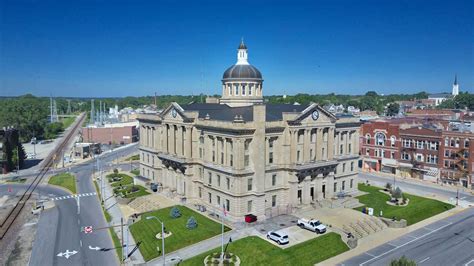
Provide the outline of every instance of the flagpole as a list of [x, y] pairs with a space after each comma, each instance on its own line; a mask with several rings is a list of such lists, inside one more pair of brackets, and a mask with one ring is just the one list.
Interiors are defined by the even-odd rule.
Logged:
[[221, 238], [221, 257], [222, 263], [224, 260], [224, 222], [225, 208], [225, 204], [223, 204], [222, 214], [221, 225], [222, 229]]

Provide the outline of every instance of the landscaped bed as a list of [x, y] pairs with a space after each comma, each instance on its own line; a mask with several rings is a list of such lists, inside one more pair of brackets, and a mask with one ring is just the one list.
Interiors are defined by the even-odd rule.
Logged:
[[60, 186], [70, 191], [71, 193], [76, 194], [76, 183], [75, 179], [76, 179], [74, 175], [67, 173], [62, 173], [51, 177], [48, 182], [49, 184], [54, 185]]
[[[395, 217], [397, 220], [404, 219], [406, 220], [408, 225], [414, 224], [418, 222], [455, 207], [453, 205], [436, 200], [426, 198], [405, 193], [402, 195], [408, 199], [408, 204], [405, 206], [396, 206], [387, 204], [387, 201], [390, 201], [391, 197], [387, 193], [381, 192], [382, 188], [359, 183], [358, 188], [360, 191], [367, 192], [368, 194], [357, 197], [361, 203], [365, 205], [365, 207], [369, 207], [374, 209], [374, 215], [379, 216], [381, 210], [383, 214], [382, 216], [386, 218], [391, 218]], [[356, 208], [356, 210], [362, 211], [363, 207]]]
[[[139, 248], [143, 256], [146, 261], [150, 260], [162, 254], [157, 252], [157, 247], [162, 248], [161, 240], [156, 239], [156, 235], [161, 232], [161, 224], [155, 219], [148, 220], [144, 217], [151, 216], [155, 216], [159, 219], [164, 222], [166, 231], [173, 233], [165, 239], [165, 251], [168, 253], [196, 243], [212, 237], [221, 233], [221, 224], [218, 223], [190, 209], [183, 206], [177, 206], [181, 213], [181, 217], [173, 219], [170, 215], [171, 207], [166, 208], [143, 214], [141, 220], [130, 226], [130, 230], [136, 242], [143, 241]], [[194, 229], [189, 229], [186, 227], [188, 220], [192, 216], [196, 219], [198, 226]], [[231, 230], [227, 227], [224, 227], [226, 231]]]
[[134, 198], [150, 194], [143, 186], [133, 184], [133, 178], [128, 175], [120, 173], [113, 173], [106, 176], [111, 185], [114, 189], [113, 190], [114, 194], [120, 196], [124, 198]]
[[[227, 251], [239, 257], [242, 265], [313, 265], [320, 262], [349, 250], [348, 246], [342, 241], [340, 235], [332, 232], [304, 242], [288, 248], [282, 249], [256, 236], [246, 237], [231, 243], [228, 246]], [[216, 252], [220, 254], [220, 247], [196, 256], [183, 262], [182, 265], [203, 265], [204, 260], [208, 255]]]

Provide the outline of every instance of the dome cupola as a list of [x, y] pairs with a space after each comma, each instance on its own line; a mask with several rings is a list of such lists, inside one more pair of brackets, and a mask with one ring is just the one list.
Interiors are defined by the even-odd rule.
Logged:
[[247, 47], [242, 38], [242, 40], [237, 50], [237, 60], [236, 64], [230, 67], [224, 72], [222, 80], [223, 86], [223, 92], [221, 100], [221, 103], [225, 103], [232, 106], [241, 106], [250, 105], [263, 102], [262, 87], [263, 80], [261, 72], [255, 67], [248, 62], [248, 51]]

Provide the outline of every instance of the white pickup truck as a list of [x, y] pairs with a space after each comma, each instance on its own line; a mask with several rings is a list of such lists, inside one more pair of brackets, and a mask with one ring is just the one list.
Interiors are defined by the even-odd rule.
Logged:
[[301, 218], [303, 219], [298, 219], [297, 224], [299, 226], [302, 228], [304, 228], [317, 233], [321, 234], [326, 232], [326, 226], [322, 224], [319, 220], [313, 219], [307, 219]]

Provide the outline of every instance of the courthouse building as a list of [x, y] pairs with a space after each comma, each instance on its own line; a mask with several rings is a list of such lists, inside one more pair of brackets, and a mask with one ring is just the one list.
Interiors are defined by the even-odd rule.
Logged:
[[138, 118], [140, 125], [140, 152], [141, 174], [152, 182], [161, 183], [164, 192], [185, 201], [205, 205], [210, 209], [225, 206], [231, 219], [240, 220], [247, 214], [254, 214], [260, 219], [276, 214], [291, 212], [294, 208], [353, 192], [357, 189], [356, 178], [359, 155], [359, 120], [349, 115], [335, 116], [316, 104], [303, 105], [267, 104], [263, 102], [263, 77], [259, 70], [248, 63], [247, 46], [242, 42], [238, 48], [237, 63], [224, 72], [222, 80], [222, 98], [216, 103], [178, 105], [173, 103], [158, 114], [141, 114]]

